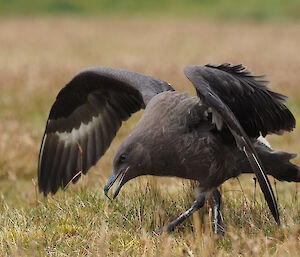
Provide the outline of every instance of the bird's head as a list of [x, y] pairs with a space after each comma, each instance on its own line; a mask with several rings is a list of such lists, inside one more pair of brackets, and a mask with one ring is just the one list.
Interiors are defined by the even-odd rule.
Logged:
[[113, 161], [113, 167], [112, 174], [108, 180], [104, 188], [105, 195], [108, 197], [108, 192], [118, 178], [120, 177], [118, 184], [113, 194], [113, 199], [119, 194], [120, 190], [126, 182], [136, 177], [147, 174], [147, 170], [149, 169], [151, 160], [149, 153], [146, 147], [142, 143], [138, 142], [132, 142], [131, 138], [127, 138], [130, 140], [125, 140], [119, 147], [115, 154]]

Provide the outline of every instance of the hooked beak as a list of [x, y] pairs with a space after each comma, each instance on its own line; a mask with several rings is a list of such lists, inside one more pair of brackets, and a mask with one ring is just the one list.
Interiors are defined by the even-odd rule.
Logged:
[[120, 175], [121, 175], [121, 177], [117, 186], [113, 194], [113, 199], [115, 199], [119, 193], [120, 191], [120, 190], [125, 183], [124, 180], [125, 175], [129, 167], [124, 171], [120, 171], [119, 173], [115, 173], [113, 172], [111, 176], [108, 180], [104, 188], [104, 190], [105, 196], [111, 199], [108, 195], [108, 192]]

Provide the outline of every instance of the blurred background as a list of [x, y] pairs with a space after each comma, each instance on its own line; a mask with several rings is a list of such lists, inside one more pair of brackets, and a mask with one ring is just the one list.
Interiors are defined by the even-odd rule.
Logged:
[[[53, 0], [0, 0], [0, 186], [2, 211], [12, 208], [26, 208], [34, 205], [36, 199], [37, 161], [40, 144], [45, 125], [50, 108], [59, 90], [81, 69], [92, 66], [108, 66], [119, 67], [155, 76], [169, 82], [179, 91], [187, 91], [194, 95], [194, 91], [182, 72], [185, 65], [230, 62], [234, 64], [243, 63], [255, 74], [260, 75], [266, 74], [271, 83], [271, 88], [289, 96], [288, 105], [298, 120], [300, 112], [300, 1], [296, 0], [244, 0], [204, 0], [200, 1], [160, 0], [147, 1], [131, 0], [126, 1], [118, 0]], [[83, 181], [67, 190], [70, 194], [82, 186], [91, 188], [102, 193], [103, 185], [111, 171], [111, 162], [114, 151], [119, 143], [134, 125], [142, 113], [138, 113], [123, 127], [105, 156]], [[299, 153], [300, 130], [296, 129], [293, 133], [288, 133], [281, 137], [269, 136], [272, 146]], [[295, 184], [277, 183], [279, 198], [287, 203], [298, 193]], [[253, 181], [251, 176], [245, 176], [241, 180], [246, 193], [253, 194]], [[230, 189], [236, 198], [241, 196], [232, 189], [240, 190], [239, 184], [234, 180], [225, 183], [224, 189]], [[175, 179], [158, 184], [168, 183], [170, 194], [181, 186], [181, 182]], [[2, 240], [13, 240], [0, 233]], [[300, 165], [299, 157], [294, 161]], [[125, 187], [123, 191], [131, 189]]]
[[265, 0], [261, 1], [255, 0], [254, 1], [246, 0], [242, 2], [237, 0], [215, 0], [211, 1], [203, 0], [198, 1], [194, 0], [188, 0], [184, 1], [178, 0], [155, 0], [149, 1], [127, 0], [128, 1], [116, 0], [112, 1], [108, 0], [89, 0], [85, 1], [73, 0], [46, 0], [42, 1], [30, 0], [15, 0], [11, 1], [1, 0], [1, 14], [6, 15], [63, 15], [67, 14], [84, 15], [112, 15], [116, 16], [120, 15], [149, 16], [171, 16], [175, 17], [182, 16], [190, 17], [190, 16], [206, 18], [229, 19], [273, 20], [282, 20], [286, 19], [291, 20], [295, 20], [299, 19], [299, 2], [296, 0], [289, 0], [285, 1], [277, 0]]

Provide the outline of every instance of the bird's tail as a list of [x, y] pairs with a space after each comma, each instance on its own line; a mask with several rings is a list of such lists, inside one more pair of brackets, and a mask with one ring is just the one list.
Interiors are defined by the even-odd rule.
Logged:
[[268, 174], [272, 175], [275, 178], [281, 181], [296, 182], [300, 182], [300, 174], [299, 167], [296, 165], [290, 162], [290, 160], [296, 157], [296, 154], [292, 154], [285, 152], [279, 151], [275, 151], [269, 155], [266, 161], [266, 158], [261, 158], [264, 160], [262, 161]]
[[[281, 181], [296, 182], [300, 182], [300, 170], [298, 166], [289, 161], [298, 155], [281, 151], [277, 151], [272, 149], [261, 143], [255, 144], [255, 148], [260, 159], [268, 175], [272, 175], [275, 178]], [[251, 171], [251, 166], [244, 161], [241, 162], [242, 166], [243, 173], [249, 173], [249, 167]]]

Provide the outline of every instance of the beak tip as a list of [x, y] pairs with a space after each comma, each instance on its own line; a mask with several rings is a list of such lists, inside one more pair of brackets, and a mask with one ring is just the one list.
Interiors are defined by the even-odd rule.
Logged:
[[108, 195], [109, 188], [105, 186], [104, 189], [104, 193], [107, 198], [111, 200], [111, 199]]
[[113, 199], [115, 199], [118, 195], [120, 191], [120, 187], [121, 188], [118, 184], [118, 186], [114, 192], [112, 200]]
[[106, 194], [105, 195], [109, 200], [113, 200]]
[[[104, 187], [104, 193], [107, 198], [111, 200], [115, 199], [118, 195], [122, 186], [125, 184], [124, 181], [124, 177], [126, 173], [127, 169], [125, 172], [113, 172], [111, 176]], [[121, 174], [123, 174], [122, 175], [118, 184], [113, 194], [112, 199], [108, 196], [108, 193], [110, 189], [114, 183]]]

